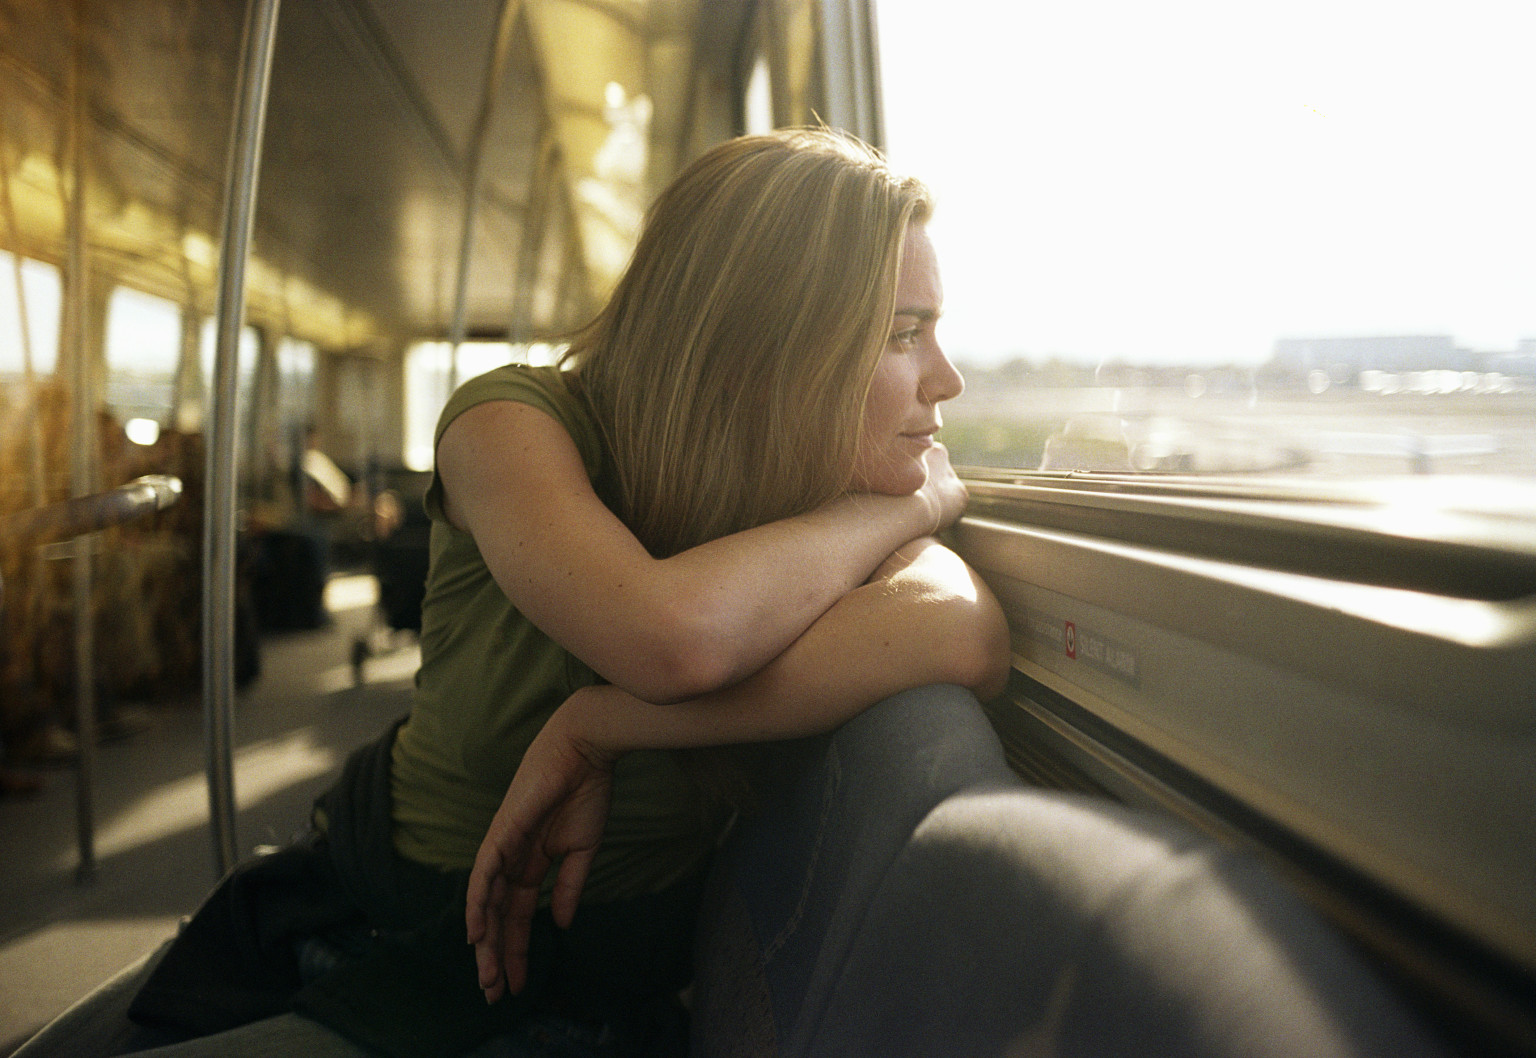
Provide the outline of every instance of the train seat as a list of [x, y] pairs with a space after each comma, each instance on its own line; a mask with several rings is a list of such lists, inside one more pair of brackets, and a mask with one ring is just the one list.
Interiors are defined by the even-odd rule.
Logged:
[[711, 879], [698, 937], [692, 1054], [705, 1058], [747, 1055], [841, 1056], [1261, 1056], [1428, 1055], [1442, 1053], [1424, 1029], [1346, 943], [1256, 862], [1173, 823], [1084, 796], [1029, 788], [1013, 779], [975, 699], [955, 688], [929, 688], [879, 704], [832, 736], [786, 747], [760, 805], [731, 835]]

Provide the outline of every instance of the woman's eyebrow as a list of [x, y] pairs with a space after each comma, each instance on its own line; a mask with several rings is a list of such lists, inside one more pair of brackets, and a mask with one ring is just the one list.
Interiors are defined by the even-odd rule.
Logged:
[[904, 316], [913, 318], [921, 322], [936, 320], [942, 315], [941, 310], [929, 307], [908, 307], [904, 308], [897, 308], [893, 313], [893, 317], [899, 317]]

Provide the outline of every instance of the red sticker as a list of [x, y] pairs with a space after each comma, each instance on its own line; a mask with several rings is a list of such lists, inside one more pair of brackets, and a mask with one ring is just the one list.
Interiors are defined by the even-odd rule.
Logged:
[[1075, 623], [1068, 621], [1065, 624], [1064, 648], [1066, 655], [1070, 658], [1075, 659], [1077, 655], [1077, 649]]

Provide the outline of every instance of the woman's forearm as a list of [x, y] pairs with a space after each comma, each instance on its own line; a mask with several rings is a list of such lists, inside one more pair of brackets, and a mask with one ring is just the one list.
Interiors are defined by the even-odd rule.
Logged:
[[679, 625], [692, 626], [699, 670], [665, 701], [682, 701], [740, 682], [774, 660], [841, 599], [861, 586], [889, 554], [934, 528], [933, 516], [918, 496], [900, 497], [860, 494], [846, 496], [811, 513], [712, 541], [666, 560], [672, 567], [667, 573], [690, 590], [674, 600], [690, 612], [674, 616]]
[[848, 495], [810, 513], [726, 536], [666, 559], [655, 559], [594, 494], [583, 461], [566, 431], [548, 415], [527, 405], [501, 401], [475, 406], [446, 429], [437, 453], [446, 513], [452, 525], [469, 532], [500, 588], [528, 619], [607, 680], [653, 702], [680, 701], [740, 681], [779, 655], [838, 599], [863, 582], [891, 551], [958, 518], [966, 494], [939, 445], [930, 453], [929, 483], [911, 496]]
[[783, 653], [746, 680], [731, 687], [671, 705], [650, 705], [612, 686], [586, 688], [565, 704], [554, 720], [597, 757], [610, 759], [639, 748], [692, 748], [803, 737], [833, 729], [877, 701], [912, 687], [938, 683], [960, 683], [986, 699], [1002, 691], [1009, 665], [1008, 633], [999, 606], [983, 583], [953, 554], [934, 543], [924, 546], [918, 569], [903, 567], [893, 577], [866, 584], [847, 594]]

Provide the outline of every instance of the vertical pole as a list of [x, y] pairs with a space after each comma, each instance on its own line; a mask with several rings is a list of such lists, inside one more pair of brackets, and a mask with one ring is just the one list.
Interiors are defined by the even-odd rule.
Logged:
[[209, 799], [216, 872], [225, 874], [237, 862], [233, 781], [234, 636], [237, 475], [236, 455], [239, 339], [244, 319], [244, 281], [253, 221], [265, 114], [280, 0], [249, 0], [242, 49], [242, 61], [228, 163], [216, 321], [217, 337], [208, 426], [207, 474], [204, 517], [203, 680]]
[[883, 149], [884, 133], [881, 107], [875, 20], [871, 0], [824, 0], [820, 3], [823, 68], [828, 123], [852, 133], [873, 146]]
[[527, 207], [524, 213], [523, 232], [517, 259], [507, 338], [514, 343], [526, 343], [533, 331], [533, 296], [540, 278], [539, 267], [544, 244], [550, 201], [550, 186], [555, 178], [555, 145], [552, 133], [546, 128], [541, 134], [537, 161], [531, 179]]
[[[67, 356], [71, 395], [70, 434], [70, 490], [73, 497], [87, 496], [95, 489], [95, 400], [86, 329], [88, 287], [84, 247], [85, 170], [82, 140], [86, 130], [87, 112], [83, 80], [84, 20], [79, 1], [72, 6], [71, 57], [68, 78], [69, 111], [66, 148], [69, 194], [67, 202], [63, 353]], [[95, 654], [92, 557], [95, 534], [85, 532], [71, 542], [74, 633], [74, 672], [77, 754], [76, 775], [77, 879], [88, 880], [95, 872], [93, 795], [96, 745]]]
[[503, 0], [489, 58], [476, 120], [472, 129], [467, 155], [459, 251], [450, 339], [450, 361], [448, 367], [448, 389], [450, 393], [457, 387], [457, 364], [459, 347], [466, 337], [467, 289], [473, 242], [473, 227], [479, 204], [484, 142], [489, 128], [512, 40], [512, 35], [521, 6], [520, 0]]

